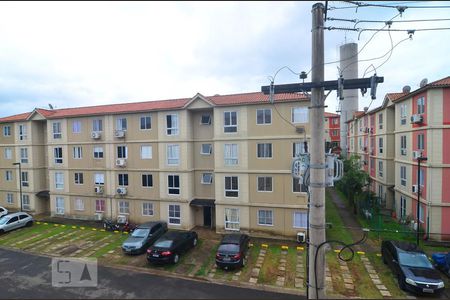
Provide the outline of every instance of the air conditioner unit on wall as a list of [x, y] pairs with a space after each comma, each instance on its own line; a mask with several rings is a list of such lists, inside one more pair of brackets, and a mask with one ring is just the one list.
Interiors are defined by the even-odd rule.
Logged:
[[116, 159], [116, 166], [123, 167], [127, 166], [126, 165], [126, 159], [120, 158], [121, 159]]
[[114, 135], [116, 138], [123, 138], [125, 135], [125, 131], [123, 130], [115, 130]]
[[423, 116], [419, 114], [416, 114], [412, 115], [410, 119], [412, 124], [413, 122], [414, 124], [418, 123], [422, 123], [423, 121]]
[[98, 194], [102, 194], [103, 192], [103, 187], [99, 186], [96, 186], [95, 189], [95, 193]]
[[297, 235], [297, 242], [300, 243], [305, 243], [306, 241], [306, 234], [303, 232], [298, 232]]
[[101, 137], [101, 133], [99, 132], [93, 131], [91, 134], [91, 138], [94, 139], [100, 139]]
[[419, 151], [414, 151], [412, 152], [413, 156], [413, 159], [417, 159], [421, 157], [422, 157], [422, 151], [418, 150]]
[[126, 195], [127, 193], [127, 189], [124, 187], [121, 187], [117, 188], [117, 194], [122, 195]]
[[418, 191], [418, 185], [412, 185], [412, 191], [413, 193], [417, 193]]

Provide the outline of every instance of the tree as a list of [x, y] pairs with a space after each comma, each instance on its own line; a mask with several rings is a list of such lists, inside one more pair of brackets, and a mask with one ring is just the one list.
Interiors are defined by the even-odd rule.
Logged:
[[360, 164], [360, 157], [356, 155], [352, 155], [352, 156], [344, 160], [344, 175], [341, 180], [337, 183], [337, 187], [346, 195], [350, 203], [353, 207], [354, 214], [358, 213], [357, 212], [357, 205], [356, 200], [363, 191], [363, 187], [367, 186], [370, 179], [369, 175], [361, 169]]

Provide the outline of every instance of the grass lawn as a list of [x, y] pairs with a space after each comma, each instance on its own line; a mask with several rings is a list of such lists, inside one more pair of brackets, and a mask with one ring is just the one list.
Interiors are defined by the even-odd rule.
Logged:
[[344, 229], [343, 230], [344, 224], [341, 218], [338, 213], [337, 209], [335, 205], [332, 201], [328, 192], [327, 191], [325, 200], [326, 210], [326, 222], [332, 224], [332, 227], [326, 229], [326, 234], [327, 240], [338, 240], [343, 242], [347, 244], [353, 243], [353, 239], [350, 232]]
[[260, 271], [258, 279], [258, 283], [266, 284], [275, 285], [277, 279], [278, 273], [278, 265], [281, 252], [280, 246], [273, 246], [269, 245], [266, 252], [265, 258]]

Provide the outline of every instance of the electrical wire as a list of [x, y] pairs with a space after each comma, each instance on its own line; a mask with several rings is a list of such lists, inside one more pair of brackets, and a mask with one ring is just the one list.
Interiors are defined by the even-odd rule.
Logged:
[[385, 23], [389, 22], [394, 23], [399, 23], [418, 22], [435, 22], [446, 21], [450, 21], [450, 19], [446, 18], [434, 19], [426, 19], [406, 20], [391, 21], [373, 20], [368, 20], [350, 19], [334, 18], [330, 17], [326, 20], [333, 21], [338, 21], [356, 23], [356, 24], [361, 23]]
[[[343, 1], [357, 6], [358, 7], [376, 7], [389, 8], [393, 8], [397, 9], [401, 6], [396, 6], [384, 4], [380, 4], [366, 3], [354, 1]], [[450, 6], [426, 6], [422, 5], [420, 6], [403, 6], [404, 9], [415, 8], [450, 8]]]
[[[367, 234], [367, 230], [363, 230], [363, 237], [358, 241], [353, 243], [347, 244], [341, 241], [337, 240], [329, 240], [325, 241], [318, 245], [315, 252], [314, 265], [315, 285], [316, 295], [316, 299], [320, 299], [318, 297], [319, 292], [317, 273], [317, 259], [319, 251], [321, 247], [327, 244], [332, 243], [338, 244], [343, 246], [344, 247], [340, 249], [338, 253], [338, 258], [343, 261], [347, 261], [345, 262], [351, 261], [354, 257], [355, 253], [352, 247], [358, 245], [362, 244], [366, 241], [368, 236]], [[343, 257], [342, 254], [347, 248], [351, 253], [350, 257], [346, 258]]]

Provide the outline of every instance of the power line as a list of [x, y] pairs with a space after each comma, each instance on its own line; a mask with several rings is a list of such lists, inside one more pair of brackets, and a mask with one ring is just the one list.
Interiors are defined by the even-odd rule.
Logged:
[[356, 24], [361, 23], [398, 23], [417, 22], [426, 22], [445, 21], [450, 21], [450, 19], [449, 18], [431, 19], [426, 19], [406, 20], [391, 21], [373, 20], [367, 20], [349, 19], [337, 18], [329, 17], [326, 19], [330, 21], [334, 21], [351, 22]]
[[383, 31], [391, 31], [402, 32], [413, 33], [417, 31], [431, 31], [446, 30], [450, 30], [450, 27], [429, 28], [413, 29], [385, 29], [365, 28], [358, 28], [338, 27], [333, 27], [329, 26], [331, 27], [323, 27], [323, 29], [332, 30], [357, 31], [355, 32], [374, 31], [378, 32]]
[[378, 4], [366, 3], [354, 1], [344, 1], [344, 2], [352, 4], [356, 6], [357, 7], [376, 7], [389, 8], [393, 8], [397, 9], [401, 8], [404, 10], [411, 8], [426, 8], [424, 9], [431, 8], [441, 8], [439, 9], [446, 8], [450, 8], [450, 6], [441, 6], [443, 5], [437, 6], [428, 6], [424, 5], [418, 6], [400, 6], [398, 5], [396, 6], [384, 4]]

